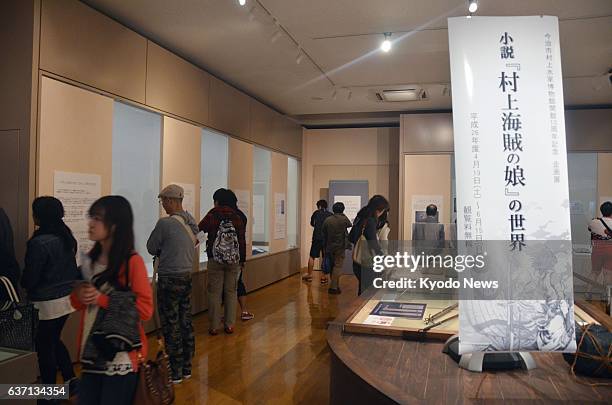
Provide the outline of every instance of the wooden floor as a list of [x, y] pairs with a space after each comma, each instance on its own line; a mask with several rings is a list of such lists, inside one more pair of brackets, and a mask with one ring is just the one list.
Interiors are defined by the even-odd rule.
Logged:
[[327, 404], [329, 400], [329, 375], [330, 353], [326, 341], [326, 324], [335, 319], [339, 309], [356, 298], [357, 281], [353, 276], [341, 277], [342, 294], [338, 296], [328, 295], [326, 287], [319, 286], [317, 272], [312, 284], [302, 283], [298, 274], [248, 295], [248, 309], [255, 314], [255, 319], [246, 322], [238, 321], [234, 335], [209, 336], [207, 313], [194, 317], [194, 326], [196, 333], [196, 353], [193, 364], [193, 378], [176, 386], [177, 404], [292, 404]]

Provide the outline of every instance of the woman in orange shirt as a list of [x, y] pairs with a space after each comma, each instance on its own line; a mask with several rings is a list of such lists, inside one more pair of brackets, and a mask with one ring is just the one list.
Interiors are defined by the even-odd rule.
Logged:
[[85, 282], [79, 285], [71, 295], [71, 301], [74, 308], [81, 311], [81, 324], [78, 342], [80, 360], [91, 333], [99, 308], [109, 308], [109, 294], [115, 287], [126, 288], [126, 262], [128, 266], [128, 285], [136, 297], [135, 306], [141, 320], [138, 327], [142, 344], [140, 350], [118, 352], [111, 361], [102, 362], [103, 366], [94, 368], [83, 362], [81, 382], [79, 389], [79, 404], [93, 405], [98, 404], [120, 405], [132, 403], [138, 380], [137, 374], [139, 357], [146, 358], [147, 352], [147, 341], [142, 322], [151, 318], [153, 311], [152, 292], [143, 260], [134, 250], [133, 218], [131, 206], [127, 200], [120, 196], [105, 196], [96, 201], [89, 209], [89, 239], [95, 242], [94, 248], [82, 260], [81, 272]]

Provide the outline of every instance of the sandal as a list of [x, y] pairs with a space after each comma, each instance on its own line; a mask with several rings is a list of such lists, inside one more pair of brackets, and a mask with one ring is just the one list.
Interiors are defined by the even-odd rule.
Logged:
[[241, 313], [241, 319], [242, 321], [246, 321], [250, 320], [254, 318], [254, 315], [251, 313], [247, 311], [245, 311]]
[[313, 278], [312, 275], [304, 275], [303, 277], [302, 275], [302, 280], [307, 282], [311, 282]]
[[322, 278], [320, 282], [322, 284], [320, 285], [325, 285], [329, 283], [329, 282], [328, 278]]

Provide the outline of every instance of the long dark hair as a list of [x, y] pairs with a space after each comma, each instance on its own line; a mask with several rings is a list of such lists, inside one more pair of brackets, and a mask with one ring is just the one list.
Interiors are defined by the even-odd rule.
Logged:
[[235, 193], [230, 189], [226, 189], [227, 196], [228, 200], [228, 206], [234, 210], [236, 211], [236, 212], [241, 218], [244, 223], [245, 227], [246, 226], [248, 220], [245, 214], [237, 207], [238, 199]]
[[376, 219], [376, 211], [385, 211], [389, 210], [389, 202], [384, 196], [380, 195], [374, 195], [369, 201], [367, 205], [362, 208], [358, 213], [356, 218], [363, 219], [372, 218]]
[[[98, 288], [107, 282], [115, 286], [118, 286], [118, 275], [122, 264], [125, 264], [134, 251], [133, 213], [129, 202], [122, 196], [111, 195], [103, 197], [94, 202], [90, 208], [88, 213], [90, 217], [97, 217], [101, 219], [105, 226], [112, 234], [112, 245], [109, 253], [107, 269], [94, 278], [94, 283]], [[98, 259], [102, 252], [102, 247], [100, 242], [96, 242], [89, 255], [93, 263]]]
[[77, 246], [77, 242], [68, 226], [63, 222], [64, 212], [64, 208], [60, 200], [51, 196], [43, 196], [35, 199], [32, 204], [32, 213], [39, 227], [33, 234], [32, 238], [42, 235], [48, 234], [58, 236], [62, 241], [66, 250], [76, 254]]

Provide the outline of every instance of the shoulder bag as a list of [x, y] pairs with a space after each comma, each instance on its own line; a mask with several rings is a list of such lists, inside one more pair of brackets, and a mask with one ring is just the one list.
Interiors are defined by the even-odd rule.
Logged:
[[365, 228], [367, 224], [367, 217], [361, 220], [364, 222], [361, 228], [360, 234], [354, 246], [352, 256], [353, 262], [361, 266], [366, 266], [371, 263], [372, 255], [368, 245], [368, 242], [365, 236]]
[[4, 302], [0, 302], [0, 339], [0, 346], [21, 350], [30, 351], [35, 351], [35, 340], [38, 323], [38, 311], [32, 303], [21, 303], [18, 295], [11, 281], [6, 276], [0, 276], [0, 289], [5, 289], [8, 301]]
[[[175, 396], [174, 389], [171, 379], [169, 360], [167, 353], [165, 351], [161, 330], [157, 305], [154, 305], [154, 319], [159, 350], [154, 360], [145, 360], [138, 351], [139, 358], [138, 381], [136, 392], [134, 396], [133, 404], [138, 405], [168, 405], [174, 403]], [[154, 302], [157, 303], [157, 281], [158, 259], [156, 258], [154, 262], [153, 289]]]

